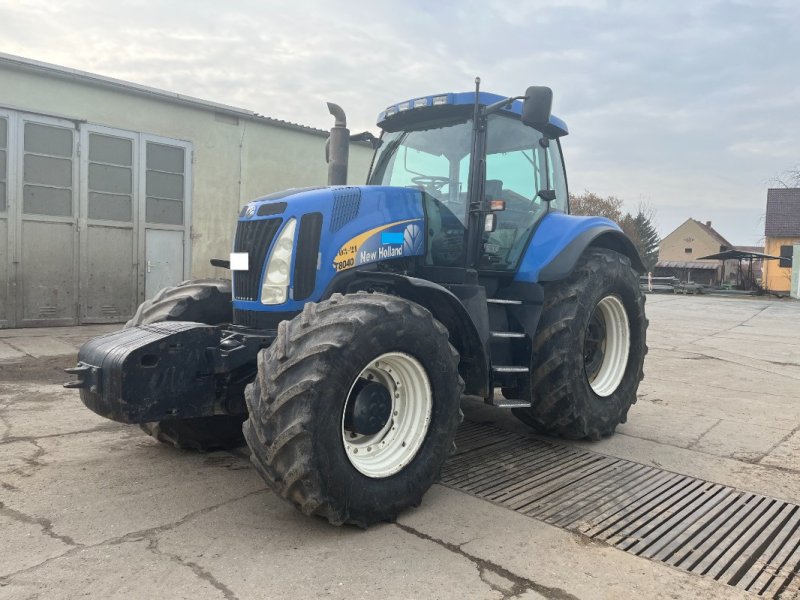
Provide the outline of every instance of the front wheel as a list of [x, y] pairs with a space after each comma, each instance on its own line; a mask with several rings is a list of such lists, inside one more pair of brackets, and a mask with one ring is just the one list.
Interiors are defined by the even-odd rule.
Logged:
[[308, 304], [297, 318], [280, 323], [275, 343], [258, 355], [258, 377], [245, 391], [250, 415], [243, 428], [252, 460], [271, 489], [306, 514], [321, 515], [334, 524], [350, 523], [365, 527], [376, 522], [394, 519], [404, 508], [419, 504], [423, 495], [435, 480], [452, 448], [461, 413], [459, 405], [463, 383], [458, 374], [458, 354], [449, 343], [447, 329], [424, 308], [405, 299], [379, 294], [359, 293]]
[[646, 336], [647, 321], [644, 311], [644, 297], [639, 288], [638, 276], [627, 257], [614, 251], [601, 248], [588, 248], [567, 280], [546, 284], [544, 305], [538, 329], [534, 337], [530, 389], [524, 391], [532, 400], [532, 408], [512, 410], [519, 419], [538, 430], [571, 439], [598, 439], [612, 434], [618, 424], [625, 422], [629, 408], [636, 400], [637, 389], [643, 376], [643, 362], [647, 351]]

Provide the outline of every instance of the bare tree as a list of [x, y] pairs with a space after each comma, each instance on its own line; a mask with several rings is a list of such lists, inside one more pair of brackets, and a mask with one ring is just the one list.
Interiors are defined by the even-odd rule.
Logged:
[[770, 183], [783, 188], [793, 188], [800, 187], [800, 165], [798, 165], [793, 168], [783, 172], [783, 173], [773, 178]]

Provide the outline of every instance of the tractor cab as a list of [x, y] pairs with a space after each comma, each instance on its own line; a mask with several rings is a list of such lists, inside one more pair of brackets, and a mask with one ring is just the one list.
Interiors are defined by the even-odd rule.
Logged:
[[[568, 133], [565, 124], [553, 116], [539, 129], [522, 121], [523, 101], [507, 99], [503, 106], [496, 106], [505, 99], [492, 93], [474, 93], [450, 94], [419, 98], [391, 106], [379, 116], [378, 124], [383, 130], [368, 179], [368, 185], [409, 187], [422, 190], [428, 226], [428, 242], [425, 264], [430, 266], [475, 268], [484, 274], [515, 272], [536, 226], [549, 211], [568, 212], [567, 185], [558, 137]], [[473, 228], [479, 230], [473, 238], [468, 233]]]

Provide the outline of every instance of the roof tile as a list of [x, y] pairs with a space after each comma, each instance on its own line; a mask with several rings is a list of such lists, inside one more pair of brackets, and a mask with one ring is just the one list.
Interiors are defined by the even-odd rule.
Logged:
[[800, 188], [774, 188], [768, 190], [765, 223], [765, 236], [770, 237], [800, 237]]

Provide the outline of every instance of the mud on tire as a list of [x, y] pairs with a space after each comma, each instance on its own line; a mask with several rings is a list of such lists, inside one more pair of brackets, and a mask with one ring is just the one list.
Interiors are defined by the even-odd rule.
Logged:
[[[125, 328], [165, 321], [190, 321], [213, 325], [218, 325], [230, 322], [232, 314], [231, 301], [231, 280], [211, 279], [186, 280], [177, 286], [162, 289], [152, 299], [142, 303], [132, 318], [126, 323]], [[177, 419], [141, 424], [142, 430], [161, 442], [178, 448], [205, 451], [234, 448], [244, 445], [241, 425], [246, 416], [219, 415], [190, 419]]]
[[[580, 259], [575, 269], [568, 279], [547, 284], [545, 291], [545, 301], [538, 329], [534, 339], [530, 389], [523, 392], [532, 400], [532, 408], [513, 409], [514, 416], [537, 430], [571, 439], [598, 439], [612, 434], [619, 423], [625, 423], [629, 407], [635, 402], [638, 385], [643, 376], [643, 363], [647, 351], [646, 340], [647, 321], [644, 311], [645, 298], [639, 287], [639, 279], [626, 256], [611, 250], [600, 248], [589, 248]], [[612, 393], [602, 396], [595, 393], [587, 377], [584, 359], [584, 340], [593, 312], [600, 301], [610, 295], [620, 300], [627, 316], [630, 334], [628, 358], [621, 380]]]
[[[359, 293], [345, 296], [336, 294], [326, 301], [307, 304], [300, 315], [279, 325], [276, 341], [258, 355], [258, 377], [245, 391], [250, 416], [243, 427], [254, 465], [272, 490], [307, 515], [319, 515], [335, 525], [349, 523], [364, 527], [376, 522], [394, 519], [403, 509], [420, 504], [423, 495], [438, 477], [443, 463], [451, 451], [461, 416], [459, 404], [463, 383], [458, 374], [458, 352], [449, 344], [447, 330], [426, 309], [403, 299], [380, 294]], [[386, 477], [368, 477], [356, 469], [344, 449], [342, 417], [349, 392], [366, 365], [388, 352], [406, 353], [424, 366], [433, 399], [427, 432], [416, 454], [398, 472]]]

